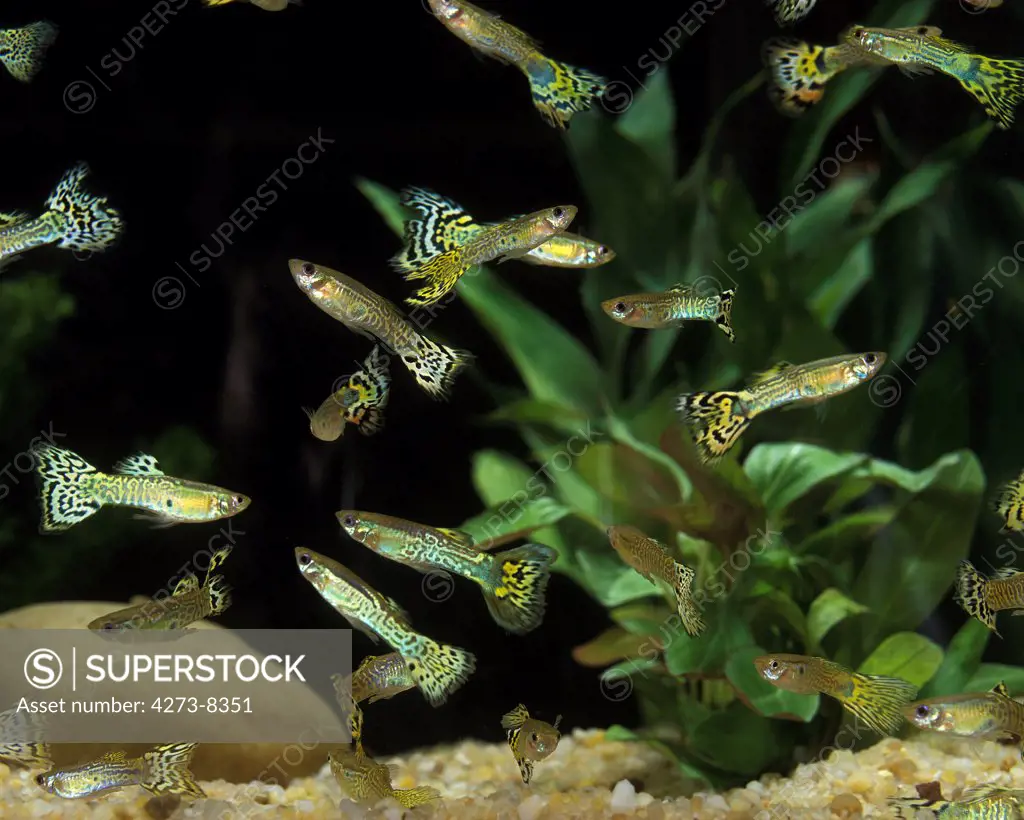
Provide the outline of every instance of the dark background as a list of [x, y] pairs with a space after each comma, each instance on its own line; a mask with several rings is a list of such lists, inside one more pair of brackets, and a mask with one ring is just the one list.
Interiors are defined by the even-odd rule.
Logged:
[[[582, 206], [576, 229], [587, 231], [587, 211], [559, 134], [534, 112], [522, 74], [476, 54], [444, 29], [416, 0], [351, 3], [314, 0], [276, 14], [243, 3], [212, 9], [190, 0], [135, 52], [125, 36], [153, 8], [149, 2], [7, 2], [0, 25], [18, 26], [47, 17], [62, 28], [39, 77], [24, 87], [3, 73], [4, 186], [0, 208], [37, 210], [63, 171], [79, 159], [90, 162], [89, 190], [105, 194], [124, 213], [128, 229], [119, 247], [81, 262], [57, 248], [36, 251], [17, 267], [57, 270], [78, 307], [51, 344], [35, 352], [29, 365], [44, 395], [37, 422], [4, 437], [24, 442], [49, 423], [69, 436], [60, 441], [103, 470], [176, 424], [193, 428], [217, 452], [214, 474], [202, 477], [252, 496], [254, 505], [232, 523], [242, 533], [225, 572], [236, 589], [234, 605], [218, 622], [231, 627], [331, 627], [344, 625], [296, 572], [292, 548], [303, 544], [336, 558], [408, 608], [418, 630], [476, 652], [479, 670], [445, 707], [434, 710], [413, 694], [370, 710], [370, 746], [384, 754], [466, 736], [501, 739], [500, 715], [521, 701], [543, 719], [562, 713], [566, 728], [636, 722], [634, 702], [612, 703], [601, 697], [597, 672], [575, 665], [569, 650], [607, 628], [606, 612], [561, 575], [552, 579], [546, 623], [526, 638], [507, 636], [489, 618], [478, 590], [462, 580], [446, 604], [424, 600], [417, 572], [376, 557], [342, 535], [332, 512], [356, 507], [441, 526], [456, 526], [482, 509], [470, 480], [470, 456], [486, 446], [527, 456], [514, 432], [479, 423], [493, 405], [475, 374], [459, 378], [451, 403], [432, 402], [404, 371], [396, 372], [385, 432], [371, 439], [350, 432], [335, 444], [313, 439], [300, 407], [315, 406], [372, 346], [312, 306], [288, 275], [287, 260], [297, 256], [335, 267], [399, 303], [410, 289], [386, 264], [400, 243], [351, 183], [359, 175], [397, 189], [410, 183], [435, 188], [487, 220], [568, 202]], [[760, 42], [779, 32], [760, 2], [729, 0], [678, 50], [664, 36], [680, 20], [693, 21], [687, 4], [520, 1], [487, 5], [540, 40], [547, 54], [635, 86], [640, 58], [668, 59], [678, 105], [678, 147], [682, 164], [692, 159], [709, 117], [726, 95], [758, 71]], [[63, 575], [52, 600], [119, 600], [151, 592], [217, 532], [218, 524], [152, 530], [138, 522], [85, 565]], [[905, 79], [892, 70], [871, 95], [909, 146], [923, 153], [964, 131], [977, 105], [947, 77]], [[763, 211], [778, 203], [778, 150], [789, 126], [758, 92], [728, 120], [718, 148], [734, 156]], [[187, 261], [231, 213], [318, 131], [335, 142], [203, 273]], [[502, 276], [587, 340], [575, 273], [511, 264]], [[458, 301], [430, 328], [433, 337], [474, 352], [488, 381], [516, 384], [512, 365]], [[1020, 53], [1019, 29], [967, 14], [952, 0], [931, 21], [989, 54]], [[828, 0], [798, 28], [799, 35], [826, 43], [871, 5]], [[986, 146], [984, 161], [998, 174], [1021, 171], [1013, 136], [995, 135]], [[34, 531], [39, 507], [22, 484], [1, 511]], [[170, 311], [154, 303], [154, 286], [167, 275], [182, 280], [185, 301]], [[64, 91], [77, 80], [92, 83], [96, 102], [87, 112], [68, 110]], [[842, 124], [876, 131], [866, 106]], [[100, 62], [115, 49], [124, 66], [114, 77]], [[97, 529], [126, 511], [105, 511], [82, 526]], [[388, 650], [356, 635], [357, 656]]]

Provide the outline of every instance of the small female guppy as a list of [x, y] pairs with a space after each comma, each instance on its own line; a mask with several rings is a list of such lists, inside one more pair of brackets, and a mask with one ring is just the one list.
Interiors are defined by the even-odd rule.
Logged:
[[98, 796], [130, 786], [139, 786], [157, 796], [176, 794], [200, 798], [206, 796], [188, 768], [198, 743], [177, 743], [157, 747], [144, 753], [141, 757], [128, 759], [123, 751], [108, 752], [97, 760], [71, 767], [53, 769], [36, 777], [36, 783], [47, 792], [68, 799]]
[[[905, 718], [917, 728], [959, 737], [997, 740], [1012, 737], [1019, 743], [1024, 743], [1024, 705], [1013, 699], [1004, 683], [1000, 682], [986, 693], [967, 693], [933, 698], [912, 703], [905, 708]], [[1024, 760], [1024, 744], [1020, 753]]]
[[334, 441], [342, 436], [346, 423], [355, 424], [363, 435], [371, 436], [383, 429], [384, 421], [383, 412], [389, 402], [391, 379], [388, 367], [389, 358], [380, 345], [376, 345], [364, 362], [361, 369], [349, 376], [342, 378], [343, 385], [324, 401], [316, 412], [303, 408], [310, 421], [310, 430], [315, 437], [323, 441]]
[[530, 717], [527, 708], [520, 703], [516, 708], [503, 716], [501, 724], [507, 733], [507, 740], [525, 784], [529, 783], [532, 777], [534, 763], [546, 759], [556, 750], [560, 737], [558, 726], [561, 719], [560, 714], [553, 725]]
[[630, 327], [648, 329], [657, 329], [680, 326], [688, 321], [702, 320], [713, 322], [734, 343], [735, 335], [731, 322], [731, 313], [735, 290], [729, 289], [713, 294], [698, 293], [692, 285], [677, 284], [664, 293], [649, 293], [621, 296], [604, 301], [601, 306], [605, 313], [617, 322]]

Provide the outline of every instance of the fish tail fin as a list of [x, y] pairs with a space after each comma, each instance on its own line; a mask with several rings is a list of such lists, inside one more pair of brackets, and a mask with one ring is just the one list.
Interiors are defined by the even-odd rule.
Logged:
[[159, 746], [143, 754], [143, 759], [146, 771], [139, 785], [151, 793], [158, 795], [175, 794], [205, 797], [205, 793], [195, 781], [189, 767], [193, 753], [197, 747], [198, 743], [177, 743]]
[[403, 356], [402, 360], [413, 375], [420, 387], [433, 397], [439, 399], [445, 399], [449, 395], [456, 376], [460, 370], [473, 362], [474, 357], [471, 353], [436, 343], [422, 335], [417, 342], [417, 354], [412, 358]]
[[16, 79], [25, 83], [30, 82], [42, 67], [46, 52], [56, 39], [59, 27], [48, 21], [39, 21], [21, 28], [0, 30], [0, 59], [10, 74]]
[[463, 244], [474, 235], [483, 229], [459, 204], [428, 189], [413, 187], [404, 189], [401, 194], [400, 202], [404, 207], [418, 212], [419, 217], [406, 221], [404, 231], [404, 246], [390, 261], [391, 267], [398, 272], [413, 273], [434, 257]]
[[209, 593], [211, 608], [211, 615], [220, 615], [229, 608], [232, 602], [232, 587], [228, 585], [223, 576], [217, 575], [210, 579], [209, 584]]
[[1024, 98], [1024, 60], [991, 58], [980, 55], [971, 55], [977, 63], [969, 78], [957, 77], [960, 83], [982, 106], [989, 117], [997, 122], [998, 127], [1004, 130], [1010, 128], [1014, 120], [1015, 109]]
[[442, 705], [450, 694], [462, 686], [476, 669], [476, 658], [471, 652], [438, 642], [421, 635], [413, 652], [406, 656], [406, 663], [413, 680], [431, 705], [436, 707]]
[[845, 707], [868, 726], [883, 735], [894, 735], [899, 732], [904, 721], [903, 710], [916, 696], [918, 688], [909, 682], [898, 678], [852, 673], [852, 688], [849, 694], [839, 698]]
[[918, 816], [917, 812], [922, 809], [933, 812], [935, 816], [942, 816], [938, 813], [946, 807], [952, 805], [950, 801], [942, 800], [933, 800], [918, 798], [889, 798], [887, 801], [895, 816], [904, 820], [914, 820]]
[[503, 716], [501, 722], [501, 727], [509, 731], [521, 728], [530, 717], [527, 709], [524, 704], [519, 704], [513, 709]]
[[604, 94], [609, 81], [596, 73], [552, 60], [538, 54], [526, 64], [525, 72], [530, 80], [531, 93], [534, 105], [548, 124], [556, 128], [565, 129], [574, 114], [589, 109], [595, 100]]
[[701, 392], [679, 396], [676, 409], [690, 431], [702, 460], [705, 464], [717, 461], [732, 448], [750, 423], [751, 417], [744, 412], [743, 394], [737, 392], [719, 391], [715, 392]]
[[365, 413], [358, 427], [360, 433], [366, 436], [371, 436], [381, 431], [384, 427], [384, 415], [382, 411], [379, 407], [371, 407], [366, 409]]
[[725, 333], [731, 342], [735, 343], [735, 333], [731, 321], [731, 314], [734, 298], [736, 293], [735, 289], [727, 289], [720, 294], [720, 311], [715, 320], [716, 324], [723, 333]]
[[80, 186], [89, 171], [86, 163], [79, 163], [64, 174], [46, 202], [49, 217], [59, 220], [59, 247], [82, 251], [102, 251], [112, 245], [124, 230], [124, 223], [119, 211], [108, 206], [106, 197], [97, 197], [83, 191]]
[[696, 572], [682, 564], [677, 562], [675, 566], [675, 576], [673, 586], [677, 600], [678, 611], [685, 629], [690, 636], [695, 637], [701, 634], [706, 626], [701, 616], [700, 610], [693, 599], [692, 586]]
[[515, 634], [526, 634], [541, 625], [545, 611], [545, 591], [551, 575], [550, 566], [558, 554], [550, 547], [538, 544], [527, 544], [517, 548], [496, 554], [490, 564], [490, 577], [483, 587], [485, 600], [492, 617], [501, 627]]
[[416, 291], [414, 295], [404, 300], [409, 304], [416, 306], [428, 306], [436, 303], [455, 287], [458, 281], [472, 266], [465, 261], [465, 255], [462, 247], [455, 247], [431, 258], [414, 271], [405, 275], [405, 280], [424, 279], [428, 280], [428, 284]]
[[768, 87], [768, 94], [775, 108], [785, 116], [798, 117], [824, 97], [826, 83], [842, 70], [842, 66], [828, 68], [828, 51], [826, 47], [791, 38], [770, 38], [762, 47], [762, 63], [768, 69], [771, 81]]
[[805, 17], [815, 6], [817, 0], [766, 0], [766, 5], [774, 7], [774, 14], [777, 24], [781, 26], [788, 26]]
[[1024, 530], [1024, 493], [1022, 493], [1022, 480], [1018, 478], [1008, 483], [996, 494], [991, 503], [991, 509], [1004, 519], [1004, 531], [1017, 531]]
[[996, 615], [987, 602], [986, 596], [988, 581], [968, 560], [962, 560], [959, 565], [956, 577], [955, 601], [971, 616], [982, 622], [997, 635], [999, 634], [996, 628]]
[[41, 481], [40, 493], [42, 512], [40, 531], [45, 533], [66, 530], [97, 512], [103, 504], [95, 496], [90, 478], [101, 474], [94, 467], [73, 452], [50, 445], [46, 445], [36, 450], [37, 472]]
[[405, 808], [412, 808], [429, 802], [441, 798], [441, 794], [436, 788], [428, 786], [421, 786], [408, 789], [393, 789], [393, 797]]

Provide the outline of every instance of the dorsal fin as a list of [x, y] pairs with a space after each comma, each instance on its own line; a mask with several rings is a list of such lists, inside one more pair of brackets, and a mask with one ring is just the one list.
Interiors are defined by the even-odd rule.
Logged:
[[668, 288], [667, 292], [685, 294], [691, 292], [693, 289], [692, 285], [677, 283]]
[[473, 536], [466, 531], [449, 528], [438, 528], [438, 531], [445, 535], [445, 537], [462, 547], [473, 547], [475, 542]]
[[111, 750], [102, 755], [99, 760], [103, 762], [116, 763], [127, 763], [127, 757], [124, 751], [120, 750]]
[[165, 475], [158, 467], [157, 459], [154, 456], [140, 452], [119, 461], [114, 464], [114, 471], [119, 474], [127, 475], [150, 476], [160, 476]]
[[936, 26], [919, 25], [915, 26], [900, 27], [893, 30], [903, 32], [914, 34], [925, 37], [941, 37], [942, 33], [942, 29]]
[[513, 730], [521, 728], [530, 717], [527, 708], [522, 704], [518, 704], [514, 709], [504, 715], [501, 722], [502, 728], [509, 730]]
[[765, 370], [752, 374], [749, 381], [750, 386], [761, 384], [780, 375], [787, 370], [795, 366], [791, 362], [785, 361], [779, 361]]
[[1003, 681], [999, 681], [988, 693], [1000, 695], [1009, 698], [1011, 697], [1008, 689]]
[[1022, 574], [1022, 571], [1014, 569], [1011, 567], [1004, 567], [995, 571], [992, 576], [993, 579], [1008, 579], [1016, 576]]
[[172, 592], [172, 596], [179, 596], [198, 589], [199, 583], [195, 575], [190, 573], [181, 579], [177, 584]]

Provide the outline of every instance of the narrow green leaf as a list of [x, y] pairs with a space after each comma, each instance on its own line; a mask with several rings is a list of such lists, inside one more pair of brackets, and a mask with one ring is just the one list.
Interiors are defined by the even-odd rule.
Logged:
[[655, 162], [661, 174], [668, 179], [674, 179], [676, 175], [675, 159], [676, 155], [674, 134], [676, 114], [675, 104], [670, 85], [668, 71], [659, 71], [648, 79], [647, 85], [635, 95], [632, 105], [615, 122], [615, 130], [642, 147]]

